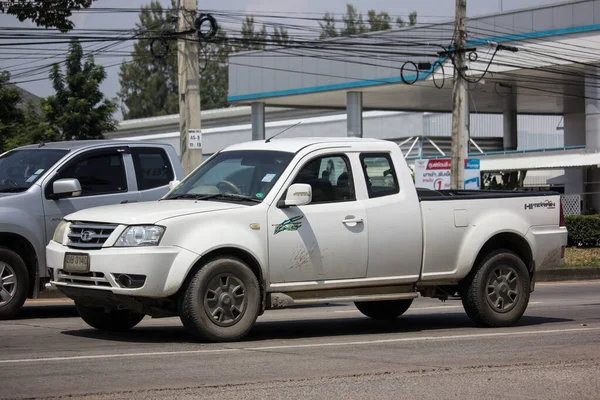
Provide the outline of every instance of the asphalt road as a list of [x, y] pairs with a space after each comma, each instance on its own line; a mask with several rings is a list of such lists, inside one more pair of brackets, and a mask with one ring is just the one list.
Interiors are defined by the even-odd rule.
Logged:
[[305, 399], [440, 399], [600, 399], [600, 282], [583, 283], [538, 284], [529, 307], [519, 326], [499, 329], [476, 328], [466, 316], [459, 302], [418, 299], [404, 316], [391, 323], [375, 322], [364, 317], [351, 305], [270, 311], [263, 315], [246, 341], [227, 344], [206, 344], [194, 342], [177, 318], [146, 320], [126, 334], [108, 334], [91, 329], [81, 321], [70, 302], [51, 300], [30, 302], [16, 320], [0, 322], [0, 398], [63, 398], [162, 399], [166, 398]]

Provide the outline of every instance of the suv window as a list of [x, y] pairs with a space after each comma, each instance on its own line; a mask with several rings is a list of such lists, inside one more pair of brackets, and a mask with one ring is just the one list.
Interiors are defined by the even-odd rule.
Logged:
[[360, 158], [364, 173], [368, 191], [369, 197], [373, 198], [391, 195], [399, 192], [399, 188], [398, 181], [393, 164], [389, 155], [387, 154], [362, 154]]
[[146, 190], [168, 185], [170, 181], [174, 180], [174, 175], [170, 161], [165, 151], [160, 148], [147, 148], [133, 147], [131, 150], [137, 180], [138, 190]]
[[75, 178], [79, 180], [82, 188], [81, 196], [85, 196], [126, 192], [128, 189], [125, 168], [122, 156], [114, 151], [110, 153], [96, 153], [87, 157], [78, 159], [73, 162], [68, 164], [59, 174], [59, 179], [68, 178]]
[[348, 159], [342, 155], [327, 155], [329, 156], [320, 157], [310, 161], [300, 170], [293, 183], [301, 183], [310, 184], [312, 188], [312, 200], [311, 204], [320, 203], [351, 201], [355, 200], [355, 193], [351, 170]]

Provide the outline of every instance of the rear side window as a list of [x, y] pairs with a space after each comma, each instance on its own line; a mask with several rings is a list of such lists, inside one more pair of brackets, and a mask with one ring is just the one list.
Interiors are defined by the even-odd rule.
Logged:
[[391, 158], [388, 154], [361, 154], [361, 162], [367, 184], [368, 193], [370, 198], [382, 197], [399, 193], [399, 186], [396, 174]]
[[146, 190], [164, 186], [174, 179], [174, 173], [169, 159], [165, 151], [160, 148], [144, 148], [136, 147], [130, 149], [135, 167], [138, 190]]

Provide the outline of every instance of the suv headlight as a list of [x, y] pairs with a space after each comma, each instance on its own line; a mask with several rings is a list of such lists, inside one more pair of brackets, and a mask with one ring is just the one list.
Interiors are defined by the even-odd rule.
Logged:
[[150, 246], [157, 246], [159, 243], [165, 230], [165, 227], [150, 225], [152, 226], [131, 226], [125, 229], [114, 245], [116, 247], [127, 247]]
[[63, 244], [66, 229], [70, 223], [66, 222], [68, 221], [62, 220], [58, 225], [54, 232], [53, 238], [52, 240], [61, 244]]

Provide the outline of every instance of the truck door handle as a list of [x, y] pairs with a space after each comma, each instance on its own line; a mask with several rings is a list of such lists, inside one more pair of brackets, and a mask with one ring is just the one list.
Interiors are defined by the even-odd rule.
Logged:
[[345, 224], [354, 224], [363, 223], [363, 219], [361, 218], [347, 218], [349, 219], [344, 219], [342, 222]]

